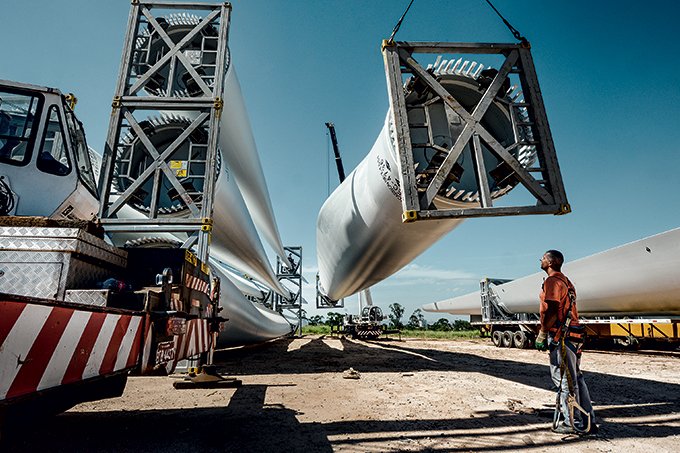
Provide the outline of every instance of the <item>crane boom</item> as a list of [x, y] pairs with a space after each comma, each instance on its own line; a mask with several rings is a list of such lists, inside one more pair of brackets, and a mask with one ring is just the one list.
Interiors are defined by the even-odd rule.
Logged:
[[[324, 123], [329, 131], [334, 153], [336, 165], [340, 183], [344, 181], [346, 177], [344, 170], [344, 168], [340, 154], [334, 124], [331, 122]], [[364, 306], [369, 307], [373, 305], [370, 288], [367, 288], [359, 293], [360, 312], [363, 310]]]
[[342, 183], [346, 178], [342, 161], [339, 150], [334, 124], [330, 122], [325, 123], [325, 124], [329, 131], [332, 144], [334, 152], [335, 160], [336, 165], [340, 182]]

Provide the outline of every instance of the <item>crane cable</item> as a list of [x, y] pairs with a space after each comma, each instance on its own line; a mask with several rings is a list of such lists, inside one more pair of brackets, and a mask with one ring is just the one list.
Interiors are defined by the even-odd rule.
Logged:
[[521, 35], [519, 31], [512, 26], [509, 22], [498, 10], [491, 2], [490, 0], [485, 0], [488, 4], [496, 13], [502, 20], [511, 32], [515, 38], [525, 44], [528, 43], [527, 39]]
[[409, 4], [399, 20], [398, 21], [393, 30], [389, 39], [388, 40], [389, 44], [393, 42], [394, 37], [398, 31], [403, 21], [411, 6], [414, 2], [414, 0], [411, 0]]

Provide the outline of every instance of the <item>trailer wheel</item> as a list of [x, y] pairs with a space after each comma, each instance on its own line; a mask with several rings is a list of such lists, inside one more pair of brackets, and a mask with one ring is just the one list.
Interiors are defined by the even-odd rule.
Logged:
[[522, 331], [518, 331], [514, 333], [513, 338], [513, 343], [515, 348], [523, 349], [527, 348], [529, 342], [528, 339], [527, 335]]
[[639, 341], [636, 337], [632, 336], [628, 336], [624, 337], [620, 337], [613, 340], [625, 348], [631, 350], [639, 350], [641, 346]]
[[505, 331], [503, 332], [502, 333], [502, 339], [501, 343], [502, 347], [509, 348], [513, 346], [513, 332], [511, 331]]
[[501, 347], [502, 339], [502, 332], [498, 330], [494, 330], [491, 335], [492, 343], [497, 347]]

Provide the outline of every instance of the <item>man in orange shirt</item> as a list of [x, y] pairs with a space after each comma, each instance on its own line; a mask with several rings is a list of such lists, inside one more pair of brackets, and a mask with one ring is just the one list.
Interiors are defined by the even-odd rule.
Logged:
[[563, 434], [593, 434], [598, 431], [588, 389], [580, 369], [581, 350], [584, 340], [584, 336], [579, 327], [579, 321], [576, 303], [576, 291], [573, 285], [561, 271], [564, 260], [563, 254], [556, 250], [548, 250], [541, 259], [541, 267], [548, 275], [543, 284], [540, 296], [540, 331], [535, 342], [536, 348], [540, 350], [549, 349], [551, 378], [557, 389], [557, 400], [552, 431]]

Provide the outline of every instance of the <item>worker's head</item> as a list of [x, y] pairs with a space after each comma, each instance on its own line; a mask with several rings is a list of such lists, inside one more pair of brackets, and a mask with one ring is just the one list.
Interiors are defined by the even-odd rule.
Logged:
[[556, 250], [547, 250], [544, 254], [540, 261], [541, 261], [541, 269], [546, 270], [551, 267], [553, 270], [560, 271], [564, 260], [564, 256], [560, 251]]

